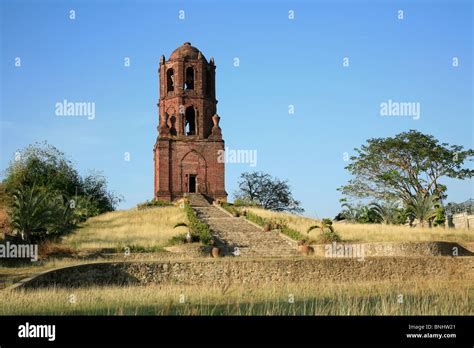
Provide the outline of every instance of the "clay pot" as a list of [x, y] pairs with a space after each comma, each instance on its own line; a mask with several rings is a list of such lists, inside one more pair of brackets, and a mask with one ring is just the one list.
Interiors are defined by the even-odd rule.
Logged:
[[304, 254], [305, 255], [313, 254], [314, 252], [314, 251], [313, 247], [310, 246], [306, 244], [300, 246], [300, 252]]
[[211, 250], [211, 256], [215, 258], [218, 258], [220, 255], [220, 249], [217, 247], [213, 247]]
[[263, 231], [266, 232], [270, 231], [271, 229], [271, 225], [267, 223], [265, 223], [263, 227]]

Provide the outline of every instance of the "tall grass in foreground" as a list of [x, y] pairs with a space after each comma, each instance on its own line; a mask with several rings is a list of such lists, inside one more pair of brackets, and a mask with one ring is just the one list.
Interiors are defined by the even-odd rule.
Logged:
[[473, 298], [474, 290], [473, 284], [465, 284], [460, 281], [440, 282], [412, 281], [408, 283], [402, 282], [318, 283], [306, 283], [274, 284], [263, 286], [253, 286], [233, 285], [227, 287], [205, 286], [181, 286], [183, 285], [117, 287], [69, 289], [46, 289], [4, 292], [0, 299], [0, 315], [70, 315], [74, 314], [89, 315], [470, 315], [474, 314]]
[[[339, 234], [344, 242], [350, 242], [354, 241], [361, 242], [398, 242], [421, 241], [436, 241], [469, 242], [474, 242], [474, 233], [466, 229], [451, 229], [440, 227], [427, 228], [403, 226], [401, 225], [365, 224], [339, 223], [332, 225]], [[244, 209], [264, 218], [269, 219], [282, 219], [287, 221], [289, 227], [307, 236], [306, 232], [310, 226], [314, 225], [318, 220], [301, 216], [279, 212], [275, 212], [259, 208], [246, 208]], [[319, 231], [315, 230], [309, 233], [309, 237], [316, 240], [318, 236]]]
[[185, 228], [173, 228], [176, 223], [183, 222], [188, 222], [184, 210], [174, 206], [138, 210], [134, 209], [111, 212], [89, 219], [75, 231], [64, 239], [64, 243], [80, 249], [109, 248], [115, 248], [120, 245], [125, 246], [137, 245], [143, 247], [154, 247], [165, 246], [172, 236], [184, 233]]

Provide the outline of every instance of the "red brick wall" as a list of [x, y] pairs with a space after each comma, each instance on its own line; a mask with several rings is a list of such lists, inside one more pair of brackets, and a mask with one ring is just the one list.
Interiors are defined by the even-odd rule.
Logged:
[[[154, 149], [155, 171], [155, 198], [173, 200], [182, 197], [183, 193], [188, 192], [188, 176], [192, 174], [197, 175], [198, 191], [206, 194], [213, 199], [226, 199], [224, 172], [224, 163], [218, 163], [218, 151], [224, 149], [224, 142], [220, 133], [220, 128], [214, 125], [212, 118], [216, 113], [215, 84], [215, 67], [213, 63], [209, 63], [197, 49], [188, 44], [184, 44], [173, 52], [168, 62], [162, 57], [159, 72], [160, 79], [159, 120], [159, 135]], [[185, 116], [181, 113], [189, 107], [194, 107], [196, 118], [196, 135], [185, 135]], [[183, 89], [187, 67], [194, 67], [194, 89]], [[167, 91], [167, 70], [172, 68], [174, 72], [174, 91]], [[173, 124], [176, 134], [171, 131]], [[208, 83], [213, 88], [207, 89]]]

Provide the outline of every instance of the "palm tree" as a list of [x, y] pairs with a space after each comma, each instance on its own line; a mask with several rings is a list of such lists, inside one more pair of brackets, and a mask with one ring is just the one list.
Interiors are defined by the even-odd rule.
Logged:
[[435, 206], [437, 198], [433, 196], [427, 195], [419, 194], [416, 196], [412, 197], [410, 201], [407, 206], [407, 210], [409, 215], [412, 219], [418, 219], [419, 222], [422, 228], [427, 221], [431, 228], [431, 223], [432, 219], [436, 216], [437, 212]]
[[325, 218], [320, 221], [318, 225], [313, 225], [308, 228], [307, 232], [308, 236], [310, 232], [315, 229], [321, 229], [321, 235], [322, 239], [324, 242], [333, 241], [339, 241], [341, 240], [340, 236], [336, 233], [333, 226], [332, 225], [332, 220], [327, 218]]
[[386, 201], [388, 202], [378, 203], [375, 202], [370, 204], [370, 208], [376, 215], [379, 220], [384, 224], [391, 224], [395, 222], [396, 217], [398, 213], [398, 203], [393, 201]]
[[52, 213], [47, 203], [49, 196], [47, 193], [39, 191], [35, 186], [31, 187], [20, 186], [14, 193], [12, 197], [12, 203], [10, 213], [12, 227], [20, 234], [23, 240], [31, 240], [32, 235], [36, 232], [45, 231], [47, 226], [51, 221], [52, 217]]
[[343, 203], [341, 206], [344, 208], [341, 214], [344, 218], [346, 220], [352, 222], [357, 222], [359, 215], [357, 207], [355, 207], [348, 203]]

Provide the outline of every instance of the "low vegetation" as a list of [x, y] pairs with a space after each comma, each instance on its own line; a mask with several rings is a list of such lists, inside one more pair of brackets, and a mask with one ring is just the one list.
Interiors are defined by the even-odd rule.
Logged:
[[[334, 222], [334, 227], [343, 242], [396, 242], [419, 241], [449, 241], [462, 243], [465, 242], [474, 242], [474, 236], [470, 230], [458, 228], [453, 229], [442, 227], [425, 228], [419, 227], [411, 227], [403, 225], [371, 224], [361, 224], [342, 222]], [[308, 229], [315, 224], [319, 224], [319, 220], [292, 214], [281, 212], [276, 212], [260, 208], [250, 207], [240, 208], [246, 211], [246, 216], [251, 218], [251, 220], [263, 226], [264, 221], [276, 221], [281, 220], [285, 221], [289, 229], [296, 231], [300, 237], [292, 238], [296, 240], [306, 237], [316, 241], [318, 240], [320, 231], [316, 230], [311, 230], [307, 236]]]
[[159, 199], [152, 199], [154, 200], [147, 201], [143, 203], [137, 205], [137, 209], [140, 210], [157, 207], [170, 206], [174, 205], [171, 202]]
[[[236, 285], [214, 286], [207, 284], [192, 286], [177, 285], [116, 287], [98, 287], [71, 289], [52, 288], [23, 291], [5, 292], [0, 299], [0, 315], [170, 315], [473, 315], [474, 311], [470, 300], [474, 290], [473, 285], [459, 281], [432, 282], [427, 281], [408, 282], [307, 283], [269, 284], [263, 287], [259, 285]], [[73, 294], [75, 301], [70, 301]]]
[[189, 222], [189, 228], [194, 240], [197, 240], [204, 244], [210, 244], [212, 239], [210, 230], [207, 224], [198, 219], [194, 211], [191, 207], [188, 202], [184, 202], [184, 211]]

